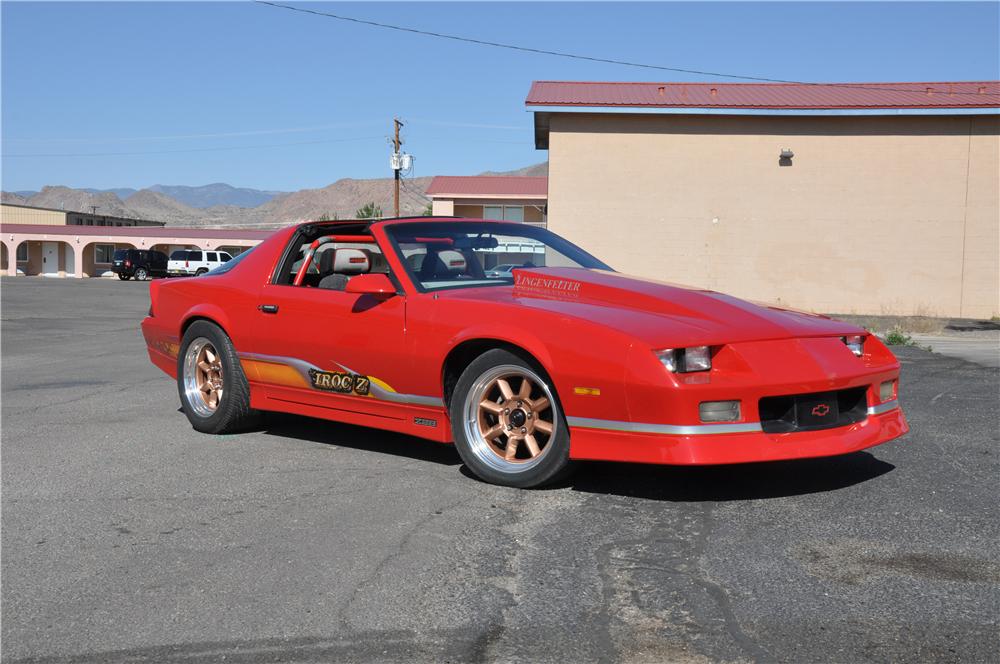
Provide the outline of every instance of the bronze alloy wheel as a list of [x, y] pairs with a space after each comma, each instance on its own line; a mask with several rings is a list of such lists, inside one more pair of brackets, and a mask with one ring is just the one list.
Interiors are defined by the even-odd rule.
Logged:
[[556, 434], [558, 419], [557, 406], [545, 381], [532, 370], [518, 365], [499, 365], [485, 372], [477, 379], [467, 394], [464, 406], [465, 432], [472, 451], [480, 461], [500, 472], [519, 473], [536, 465], [544, 456]]
[[203, 417], [210, 417], [218, 408], [223, 396], [224, 384], [224, 372], [220, 355], [209, 339], [201, 336], [190, 342], [185, 356], [183, 374], [185, 393], [188, 403], [197, 414]]

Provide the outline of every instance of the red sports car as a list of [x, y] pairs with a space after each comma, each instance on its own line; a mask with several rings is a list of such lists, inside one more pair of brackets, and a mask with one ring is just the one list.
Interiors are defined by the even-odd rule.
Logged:
[[[259, 411], [282, 411], [402, 432], [456, 446], [466, 466], [485, 481], [520, 487], [539, 486], [562, 476], [576, 459], [672, 464], [722, 464], [838, 455], [877, 445], [908, 432], [897, 398], [899, 362], [877, 338], [854, 326], [820, 316], [756, 305], [723, 294], [622, 275], [561, 237], [529, 224], [425, 217], [376, 221], [312, 222], [280, 230], [262, 244], [198, 279], [151, 282], [151, 310], [141, 325], [152, 362], [176, 379], [183, 409], [195, 429], [212, 434], [249, 428]], [[491, 269], [508, 263], [520, 266], [509, 271]]]

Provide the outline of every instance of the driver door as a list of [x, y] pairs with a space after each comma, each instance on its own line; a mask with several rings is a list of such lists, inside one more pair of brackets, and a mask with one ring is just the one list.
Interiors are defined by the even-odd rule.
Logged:
[[248, 372], [248, 378], [262, 387], [267, 398], [281, 402], [281, 410], [295, 410], [288, 405], [299, 404], [348, 413], [403, 419], [405, 415], [391, 395], [411, 367], [405, 332], [406, 299], [400, 294], [384, 298], [309, 285], [269, 284], [263, 286], [259, 292], [254, 354], [241, 359]]

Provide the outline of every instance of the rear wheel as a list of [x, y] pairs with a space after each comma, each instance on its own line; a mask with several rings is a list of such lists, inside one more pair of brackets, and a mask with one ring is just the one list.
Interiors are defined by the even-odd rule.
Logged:
[[129, 280], [129, 275], [122, 273], [118, 273], [117, 277], [121, 280]]
[[148, 276], [147, 269], [140, 267], [135, 270], [134, 274], [134, 278], [138, 281], [143, 281], [147, 280]]
[[219, 327], [207, 321], [196, 321], [185, 332], [178, 357], [177, 383], [182, 407], [193, 427], [198, 431], [217, 434], [239, 432], [256, 424], [258, 414], [250, 408], [249, 385], [230, 339]]
[[195, 276], [201, 276], [207, 273], [209, 271], [205, 268], [200, 268], [196, 271]]
[[526, 488], [541, 486], [558, 480], [570, 470], [568, 430], [553, 388], [540, 369], [517, 355], [505, 350], [495, 349], [485, 353], [471, 363], [457, 383], [451, 405], [451, 419], [456, 447], [465, 464], [481, 479], [495, 484]]

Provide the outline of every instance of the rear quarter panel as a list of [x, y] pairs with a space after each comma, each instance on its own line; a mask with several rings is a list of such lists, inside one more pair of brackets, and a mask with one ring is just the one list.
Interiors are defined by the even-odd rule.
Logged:
[[150, 282], [150, 293], [153, 315], [143, 321], [142, 327], [152, 362], [176, 379], [176, 361], [184, 331], [188, 325], [197, 319], [209, 320], [222, 328], [230, 338], [238, 352], [252, 352], [254, 323], [256, 319], [259, 289], [270, 277], [279, 254], [293, 229], [286, 229], [265, 240], [241, 261], [232, 271], [222, 274]]

